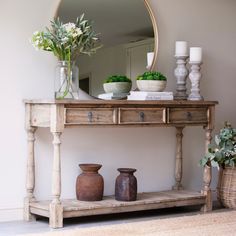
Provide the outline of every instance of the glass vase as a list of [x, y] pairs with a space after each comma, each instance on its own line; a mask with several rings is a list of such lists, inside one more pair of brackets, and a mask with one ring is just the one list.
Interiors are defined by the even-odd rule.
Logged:
[[58, 61], [58, 63], [56, 67], [55, 76], [54, 88], [55, 92], [55, 99], [79, 99], [79, 71], [77, 66], [76, 66], [74, 61], [70, 62], [66, 61]]

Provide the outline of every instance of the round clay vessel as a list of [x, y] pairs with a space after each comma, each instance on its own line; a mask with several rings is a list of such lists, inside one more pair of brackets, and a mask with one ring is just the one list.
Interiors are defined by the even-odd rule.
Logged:
[[115, 199], [119, 201], [135, 201], [137, 198], [137, 180], [135, 176], [133, 174], [136, 170], [137, 169], [129, 168], [119, 168], [117, 169], [120, 173], [120, 175], [116, 178], [115, 189]]
[[76, 184], [76, 195], [78, 200], [85, 201], [98, 201], [102, 200], [103, 196], [104, 186], [104, 182], [103, 178], [98, 172], [98, 170], [103, 166], [99, 164], [79, 164], [80, 169], [81, 167], [82, 173], [77, 177]]

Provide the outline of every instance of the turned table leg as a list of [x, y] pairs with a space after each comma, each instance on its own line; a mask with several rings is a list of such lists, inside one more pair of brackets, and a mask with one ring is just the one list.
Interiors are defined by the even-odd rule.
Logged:
[[182, 132], [184, 127], [176, 127], [176, 149], [175, 166], [175, 184], [172, 189], [175, 190], [179, 190], [183, 189], [183, 187], [181, 183], [182, 177], [182, 172], [183, 166], [182, 168], [183, 163], [182, 150], [182, 142], [183, 134]]
[[49, 218], [50, 227], [55, 228], [63, 227], [63, 208], [60, 200], [61, 190], [61, 170], [60, 149], [60, 145], [61, 143], [60, 138], [61, 132], [53, 132], [53, 138], [54, 156], [53, 160], [52, 181], [52, 197], [53, 197], [52, 201], [50, 205], [50, 220]]
[[[201, 210], [205, 212], [213, 210], [212, 209], [212, 195], [210, 186], [212, 177], [212, 168], [210, 164], [209, 164], [204, 167], [203, 175], [203, 179], [204, 185], [202, 192], [205, 196], [206, 194], [206, 203]], [[211, 132], [212, 134], [212, 129], [206, 128], [205, 129], [206, 136], [205, 143], [205, 148], [206, 154], [208, 151], [208, 147], [211, 142], [212, 138]]]
[[24, 220], [28, 221], [35, 220], [35, 216], [30, 213], [30, 203], [34, 201], [35, 201], [34, 193], [35, 183], [35, 169], [34, 150], [35, 134], [36, 128], [32, 127], [28, 127], [30, 128], [27, 128], [27, 132], [28, 152], [27, 167], [26, 184], [26, 190], [27, 194], [25, 198], [24, 199]]

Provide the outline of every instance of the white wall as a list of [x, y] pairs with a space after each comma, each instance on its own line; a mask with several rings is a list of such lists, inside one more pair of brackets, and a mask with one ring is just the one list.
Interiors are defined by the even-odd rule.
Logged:
[[[49, 23], [57, 4], [58, 0], [48, 1], [24, 0], [20, 1], [10, 0], [2, 0], [0, 4], [0, 27], [1, 31], [0, 44], [0, 75], [1, 87], [0, 98], [2, 102], [0, 121], [1, 140], [0, 145], [0, 220], [9, 220], [20, 219], [23, 199], [25, 192], [26, 147], [26, 137], [23, 126], [24, 116], [23, 98], [47, 98], [53, 96], [53, 75], [55, 60], [52, 56], [44, 52], [36, 52], [28, 41], [33, 31], [41, 29]], [[175, 81], [173, 74], [175, 63], [173, 56], [174, 50], [174, 41], [179, 40], [187, 40], [191, 46], [202, 46], [204, 51], [203, 77], [201, 85], [202, 94], [206, 99], [219, 100], [220, 104], [216, 110], [216, 132], [220, 128], [224, 120], [229, 120], [236, 127], [235, 93], [236, 79], [236, 29], [235, 24], [236, 0], [181, 0], [177, 1], [165, 0], [150, 0], [158, 22], [160, 40], [158, 62], [158, 69], [168, 76], [168, 90], [175, 90]], [[137, 174], [139, 191], [147, 191], [167, 189], [175, 182], [173, 177], [175, 144], [174, 129], [170, 128], [127, 128], [77, 128], [65, 130], [62, 140], [62, 197], [75, 197], [74, 189], [75, 179], [79, 172], [78, 164], [82, 162], [95, 162], [103, 164], [101, 172], [105, 180], [105, 194], [112, 194], [114, 190], [114, 180], [118, 173], [115, 169], [123, 166], [138, 168]], [[202, 184], [202, 172], [197, 163], [204, 151], [204, 131], [200, 128], [187, 128], [184, 132], [184, 164], [185, 170], [183, 180], [185, 186], [194, 189], [200, 189]], [[50, 144], [52, 137], [47, 130], [41, 129], [37, 131], [36, 160], [36, 198], [45, 199], [49, 198], [51, 189], [51, 180], [52, 148]], [[214, 189], [216, 180], [212, 182]]]
[[25, 156], [26, 152], [26, 136], [24, 130], [24, 112], [23, 99], [33, 97], [37, 98], [44, 97], [52, 97], [53, 87], [53, 81], [52, 76], [54, 72], [54, 65], [55, 59], [50, 55], [44, 52], [36, 52], [29, 42], [32, 32], [45, 27], [53, 15], [57, 5], [57, 1], [51, 1], [50, 5], [48, 0], [25, 0], [21, 1], [9, 0], [1, 0], [0, 5], [0, 27], [1, 31], [0, 44], [0, 75], [1, 89], [0, 96], [1, 104], [0, 129], [1, 133], [0, 152], [0, 220], [6, 220], [22, 218], [21, 210], [24, 193], [25, 179], [26, 160]]

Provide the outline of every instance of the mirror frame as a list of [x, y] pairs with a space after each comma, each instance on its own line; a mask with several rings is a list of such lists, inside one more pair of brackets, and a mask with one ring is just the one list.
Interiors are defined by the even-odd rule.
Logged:
[[[143, 0], [146, 7], [148, 11], [149, 15], [150, 16], [154, 31], [154, 43], [155, 41], [154, 50], [154, 56], [152, 64], [150, 68], [150, 71], [153, 71], [157, 60], [158, 48], [158, 42], [159, 44], [158, 35], [158, 29], [156, 19], [155, 19], [153, 11], [149, 2], [151, 0]], [[62, 0], [59, 0], [58, 3], [54, 16], [54, 20], [55, 19], [58, 17], [58, 13], [60, 5]]]
[[154, 49], [154, 56], [153, 61], [151, 66], [150, 71], [153, 71], [154, 69], [154, 67], [157, 61], [158, 48], [159, 44], [158, 33], [158, 29], [156, 20], [154, 16], [154, 14], [149, 2], [151, 0], [143, 0], [146, 7], [149, 13], [152, 23], [154, 31], [154, 42], [155, 40]]

